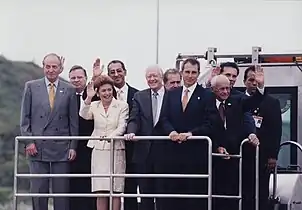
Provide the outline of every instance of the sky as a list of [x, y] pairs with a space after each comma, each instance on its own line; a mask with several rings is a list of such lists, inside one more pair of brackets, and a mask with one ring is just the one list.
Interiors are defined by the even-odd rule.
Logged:
[[[146, 84], [144, 77], [145, 70], [148, 66], [156, 63], [156, 18], [157, 0], [88, 0], [84, 1], [58, 0], [49, 1], [41, 0], [10, 0], [0, 5], [0, 22], [1, 26], [0, 39], [0, 53], [10, 59], [15, 60], [34, 61], [39, 64], [46, 53], [54, 52], [66, 57], [65, 68], [62, 77], [67, 77], [70, 66], [77, 64], [82, 65], [87, 69], [90, 77], [93, 61], [99, 57], [105, 65], [112, 59], [119, 59], [125, 62], [128, 72], [127, 79], [130, 84], [140, 89], [145, 88]], [[261, 46], [263, 52], [272, 53], [302, 52], [302, 15], [301, 11], [302, 1], [278, 0], [243, 0], [239, 1], [233, 0], [226, 1], [218, 0], [206, 1], [188, 0], [184, 1], [176, 0], [159, 0], [159, 65], [164, 69], [175, 67], [175, 59], [178, 53], [195, 53], [204, 54], [208, 47], [218, 47], [218, 54], [235, 53], [250, 53], [252, 46]]]

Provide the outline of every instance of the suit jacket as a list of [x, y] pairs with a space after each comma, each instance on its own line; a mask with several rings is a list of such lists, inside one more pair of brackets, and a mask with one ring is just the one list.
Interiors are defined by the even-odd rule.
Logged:
[[272, 97], [266, 94], [261, 104], [252, 110], [253, 115], [260, 117], [262, 117], [262, 122], [260, 128], [257, 128], [257, 135], [260, 141], [260, 153], [261, 159], [267, 160], [268, 158], [272, 158], [277, 159], [279, 146], [281, 141], [282, 131], [282, 120], [281, 113], [280, 104], [279, 100]]
[[[161, 125], [163, 128], [165, 135], [169, 135], [173, 131], [180, 133], [191, 132], [195, 136], [208, 136], [212, 137], [212, 127], [210, 118], [211, 114], [211, 110], [207, 110], [206, 102], [208, 99], [210, 92], [199, 85], [197, 85], [186, 107], [185, 111], [182, 110], [182, 97], [183, 87], [177, 88], [168, 92], [165, 107], [164, 115], [161, 120]], [[180, 144], [176, 142], [172, 142], [170, 139], [165, 142], [165, 155], [164, 159], [169, 162], [175, 162], [176, 159], [179, 162], [190, 163], [194, 162], [201, 163], [207, 159], [207, 154], [205, 149], [208, 148], [207, 142], [203, 140], [189, 140]]]
[[[22, 100], [21, 115], [20, 125], [21, 129], [21, 135], [26, 136], [78, 136], [78, 109], [75, 89], [69, 84], [61, 80], [59, 80], [56, 90], [55, 101], [53, 110], [51, 111], [49, 102], [48, 91], [46, 85], [45, 78], [30, 81], [25, 84], [24, 92]], [[34, 160], [47, 161], [68, 161], [68, 149], [76, 149], [77, 145], [77, 141], [73, 140], [53, 140], [33, 141], [29, 140], [25, 144], [35, 143], [38, 151], [37, 155], [29, 158]]]
[[[101, 102], [102, 101], [95, 101], [88, 105], [84, 105], [80, 112], [80, 116], [87, 120], [93, 119], [95, 124], [94, 129], [92, 136], [104, 136], [109, 137], [122, 136], [126, 129], [129, 112], [128, 104], [122, 101], [117, 100], [113, 99], [106, 113]], [[88, 147], [100, 150], [110, 150], [110, 142], [101, 140], [102, 141], [94, 140], [89, 140], [87, 145]], [[114, 149], [125, 149], [124, 140], [114, 140]]]
[[[144, 90], [136, 92], [133, 98], [133, 106], [128, 123], [127, 129], [127, 133], [133, 133], [138, 136], [147, 136], [162, 135], [162, 131], [158, 121], [154, 127], [153, 118], [152, 108], [151, 89], [149, 88]], [[150, 149], [152, 144], [157, 144], [153, 140], [147, 141], [149, 140], [143, 140], [135, 142], [133, 154], [133, 161], [137, 163], [138, 162], [144, 162], [147, 158], [150, 153]], [[161, 108], [160, 119], [163, 113], [163, 108], [166, 98], [166, 89], [163, 96], [163, 103]]]
[[[244, 122], [243, 122], [245, 126], [244, 127], [245, 134], [248, 135], [251, 133], [256, 133], [256, 128], [253, 117], [252, 118], [252, 113], [250, 112], [245, 112], [244, 114], [245, 118], [244, 116]], [[233, 88], [231, 91], [231, 96], [236, 97], [247, 97], [244, 93]]]
[[245, 125], [244, 123], [245, 113], [248, 112], [259, 105], [263, 101], [264, 95], [257, 91], [252, 97], [244, 97], [230, 96], [225, 102], [226, 129], [224, 126], [223, 122], [220, 117], [219, 112], [216, 106], [216, 96], [212, 93], [212, 99], [208, 101], [213, 105], [208, 105], [215, 108], [215, 120], [213, 120], [214, 124], [215, 131], [214, 136], [215, 134], [215, 139], [218, 139], [218, 145], [223, 147], [227, 149], [230, 154], [238, 154], [239, 152], [241, 141], [247, 138], [250, 133], [245, 133]]

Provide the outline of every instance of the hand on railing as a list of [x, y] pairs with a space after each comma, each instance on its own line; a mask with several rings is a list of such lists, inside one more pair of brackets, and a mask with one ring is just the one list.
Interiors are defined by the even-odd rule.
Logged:
[[[223, 147], [218, 147], [217, 152], [220, 154], [229, 155], [229, 154], [225, 148]], [[230, 159], [230, 156], [225, 156], [227, 157], [223, 157], [223, 159]]]
[[250, 143], [254, 146], [255, 146], [255, 147], [260, 145], [260, 142], [258, 138], [255, 134], [251, 133], [253, 134], [251, 134], [248, 136], [249, 142]]
[[169, 135], [169, 138], [173, 141], [177, 141], [175, 142], [181, 143], [188, 140], [188, 138], [192, 136], [192, 133], [191, 132], [183, 133], [177, 133], [176, 131], [172, 131]]
[[125, 139], [125, 140], [130, 141], [135, 141], [134, 136], [135, 138], [135, 134], [133, 133], [128, 133], [130, 134], [126, 134], [124, 135]]

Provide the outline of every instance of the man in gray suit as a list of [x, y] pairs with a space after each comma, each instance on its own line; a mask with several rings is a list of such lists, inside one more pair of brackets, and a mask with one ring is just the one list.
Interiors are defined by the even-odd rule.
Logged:
[[[20, 125], [22, 136], [78, 136], [78, 108], [75, 89], [69, 84], [59, 79], [59, 76], [63, 69], [63, 63], [61, 58], [55, 54], [49, 54], [44, 57], [43, 62], [44, 78], [26, 82], [22, 102]], [[69, 173], [69, 162], [75, 159], [77, 142], [74, 140], [57, 140], [49, 140], [33, 141], [29, 140], [25, 142], [26, 146], [26, 153], [29, 160], [29, 165], [30, 173], [35, 174], [62, 174]], [[67, 193], [69, 190], [68, 178], [31, 178], [31, 193], [49, 193], [51, 187], [53, 193]], [[33, 199], [33, 210], [48, 210], [48, 198], [37, 197]], [[69, 210], [68, 198], [54, 198], [54, 210]]]

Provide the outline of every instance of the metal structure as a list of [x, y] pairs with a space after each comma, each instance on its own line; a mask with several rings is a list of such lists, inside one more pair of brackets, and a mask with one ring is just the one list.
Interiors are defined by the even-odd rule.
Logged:
[[[227, 155], [215, 153], [212, 153], [212, 142], [210, 138], [206, 136], [197, 136], [188, 138], [191, 140], [202, 140], [208, 142], [208, 174], [188, 174], [184, 175], [180, 174], [114, 174], [113, 170], [114, 166], [114, 144], [110, 144], [110, 174], [18, 174], [18, 163], [19, 141], [30, 140], [28, 139], [37, 141], [42, 140], [71, 140], [69, 139], [78, 140], [106, 140], [111, 142], [115, 140], [124, 140], [124, 137], [118, 136], [120, 137], [103, 138], [99, 137], [83, 136], [78, 137], [72, 136], [28, 136], [24, 137], [18, 136], [15, 140], [14, 185], [13, 190], [14, 194], [13, 203], [13, 209], [17, 210], [17, 198], [20, 197], [86, 197], [109, 196], [109, 210], [112, 210], [112, 197], [159, 197], [188, 198], [195, 198], [208, 199], [208, 210], [212, 210], [212, 198], [216, 198], [239, 199], [239, 210], [242, 210], [242, 152], [244, 143], [248, 142], [247, 138], [241, 142], [239, 155]], [[208, 195], [167, 194], [115, 194], [113, 191], [113, 177], [146, 177], [179, 178], [208, 178]], [[18, 193], [18, 178], [36, 178], [39, 177], [49, 178], [56, 177], [110, 177], [110, 190], [109, 194], [67, 194], [69, 193], [61, 194], [57, 194], [51, 193], [47, 194], [31, 193]], [[219, 195], [212, 195], [212, 156], [238, 158], [240, 158], [239, 165], [239, 195], [235, 196]], [[256, 183], [255, 181], [256, 194], [255, 198], [256, 210], [258, 210], [259, 198], [259, 147], [257, 147], [255, 159], [256, 161]], [[136, 140], [167, 140], [168, 136], [141, 136], [139, 137], [135, 137]]]
[[[181, 68], [181, 63], [188, 58], [201, 59], [207, 60], [208, 65], [209, 64], [216, 64], [218, 58], [219, 59], [231, 59], [236, 58], [238, 66], [241, 67], [248, 67], [246, 66], [261, 64], [262, 67], [281, 66], [302, 66], [302, 63], [299, 58], [299, 60], [293, 60], [292, 62], [280, 63], [272, 63], [262, 62], [263, 59], [274, 57], [284, 57], [284, 56], [296, 58], [297, 57], [302, 57], [302, 53], [286, 54], [260, 54], [261, 51], [262, 53], [262, 48], [257, 46], [253, 47], [252, 48], [252, 53], [250, 54], [216, 54], [217, 50], [217, 48], [211, 47], [209, 47], [205, 54], [183, 54], [179, 53], [176, 58], [176, 68], [179, 69]], [[246, 59], [246, 60], [250, 59], [252, 61], [249, 63], [240, 63], [241, 58], [242, 59]]]
[[[270, 203], [274, 206], [274, 210], [278, 210], [281, 203], [280, 197], [278, 197], [276, 193], [277, 191], [277, 179], [278, 167], [277, 164], [274, 170], [273, 177], [273, 186], [272, 195], [270, 197]], [[296, 147], [301, 153], [302, 151], [302, 145], [296, 142], [292, 141], [287, 141], [280, 144], [279, 151], [280, 151], [282, 147], [288, 145], [292, 145]], [[300, 165], [299, 167], [298, 165], [298, 171], [296, 172], [299, 172]]]
[[[206, 60], [209, 68], [205, 72], [201, 72], [199, 80], [199, 84], [204, 84], [206, 81], [213, 67], [215, 67], [219, 61], [219, 59], [231, 59], [238, 64], [240, 71], [235, 87], [244, 87], [243, 80], [243, 73], [246, 67], [253, 65], [260, 65], [263, 67], [265, 75], [270, 75], [265, 78], [265, 87], [297, 87], [297, 106], [298, 104], [297, 110], [297, 142], [302, 144], [302, 129], [298, 129], [302, 127], [302, 73], [301, 75], [302, 67], [302, 53], [278, 53], [280, 54], [263, 53], [261, 47], [256, 46], [252, 48], [250, 54], [217, 54], [217, 48], [211, 47], [208, 48], [206, 54], [185, 54], [179, 53], [176, 58], [176, 68], [181, 70], [181, 65], [183, 61], [189, 58], [194, 58], [200, 60]], [[283, 63], [281, 62], [267, 62], [266, 60], [273, 57], [282, 59], [284, 57], [293, 57], [292, 61]], [[298, 165], [302, 165], [302, 153], [298, 153]]]

